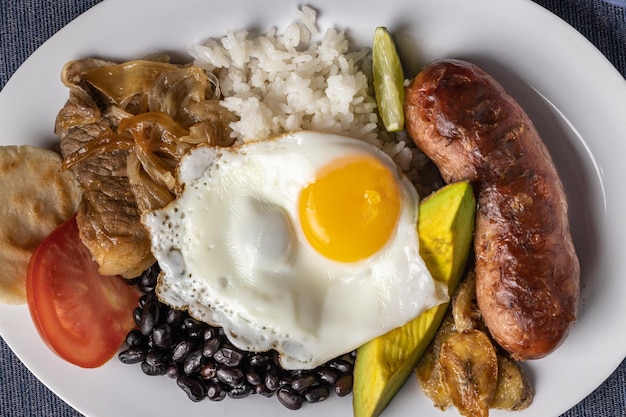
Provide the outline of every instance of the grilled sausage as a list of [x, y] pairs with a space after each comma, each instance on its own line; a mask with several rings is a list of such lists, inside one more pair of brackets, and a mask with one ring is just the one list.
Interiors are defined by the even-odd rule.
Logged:
[[405, 114], [407, 131], [414, 141], [435, 164], [446, 182], [469, 180], [473, 183], [478, 199], [475, 242], [477, 302], [492, 337], [518, 360], [541, 358], [560, 345], [575, 320], [579, 294], [579, 264], [571, 237], [565, 193], [552, 160], [534, 125], [513, 98], [507, 94], [499, 83], [475, 65], [460, 60], [443, 60], [431, 63], [415, 77], [407, 88], [405, 98]]

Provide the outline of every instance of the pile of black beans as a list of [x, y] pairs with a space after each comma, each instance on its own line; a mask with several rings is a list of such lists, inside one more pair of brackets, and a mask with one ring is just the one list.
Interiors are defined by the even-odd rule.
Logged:
[[243, 351], [230, 344], [222, 329], [208, 325], [193, 318], [185, 311], [173, 309], [159, 301], [154, 293], [159, 269], [156, 263], [136, 279], [136, 285], [143, 293], [133, 314], [136, 325], [126, 336], [126, 348], [119, 353], [119, 361], [128, 364], [139, 364], [146, 375], [169, 375], [193, 402], [207, 398], [213, 401], [220, 401], [227, 397], [239, 399], [256, 393], [266, 397], [276, 397], [281, 404], [289, 409], [297, 410], [307, 403], [321, 402], [334, 393], [339, 396], [345, 396], [352, 392], [354, 352], [335, 359], [315, 369], [290, 371], [280, 368], [276, 351], [256, 353]]

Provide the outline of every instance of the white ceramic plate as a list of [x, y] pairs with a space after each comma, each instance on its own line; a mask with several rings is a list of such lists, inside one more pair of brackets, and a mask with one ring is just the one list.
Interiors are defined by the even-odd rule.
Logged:
[[[626, 265], [623, 254], [626, 231], [626, 188], [622, 183], [626, 141], [622, 140], [626, 127], [626, 82], [607, 60], [575, 30], [529, 0], [460, 0], [312, 0], [311, 5], [317, 9], [321, 28], [332, 25], [347, 32], [356, 43], [369, 45], [375, 26], [385, 25], [394, 32], [409, 75], [413, 75], [421, 64], [436, 58], [453, 57], [472, 60], [494, 75], [518, 100], [538, 126], [562, 175], [570, 203], [573, 234], [582, 265], [582, 294], [579, 320], [564, 345], [549, 357], [526, 365], [537, 394], [530, 409], [516, 414], [493, 411], [492, 416], [559, 416], [603, 382], [626, 356], [626, 304], [622, 298], [626, 291]], [[275, 25], [279, 30], [293, 20], [296, 4], [285, 0], [270, 2], [243, 0], [212, 2], [205, 0], [106, 0], [67, 26], [35, 52], [14, 75], [0, 95], [0, 144], [52, 144], [54, 119], [69, 94], [59, 81], [60, 68], [69, 59], [92, 56], [114, 59], [131, 59], [162, 50], [184, 58], [188, 47], [210, 36], [222, 36], [228, 28], [243, 28], [264, 31]], [[333, 398], [322, 404], [306, 406], [295, 414], [279, 405], [275, 398], [249, 397], [244, 400], [191, 403], [168, 377], [145, 377], [138, 366], [121, 365], [116, 359], [97, 370], [83, 370], [68, 364], [49, 352], [37, 335], [25, 306], [0, 306], [0, 334], [28, 368], [60, 397], [89, 417], [130, 416], [271, 415], [275, 416], [352, 415], [350, 398]], [[412, 377], [384, 414], [388, 416], [413, 415], [438, 417], [442, 415], [419, 391]], [[444, 415], [457, 415], [452, 409]]]

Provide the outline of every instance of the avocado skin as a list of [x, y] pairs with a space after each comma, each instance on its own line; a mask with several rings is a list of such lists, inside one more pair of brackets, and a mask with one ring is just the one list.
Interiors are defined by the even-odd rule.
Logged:
[[[428, 310], [410, 322], [375, 339], [358, 348], [354, 370], [353, 399], [354, 417], [378, 417], [403, 385], [416, 366], [440, 325], [449, 304], [445, 303]], [[475, 221], [476, 201], [470, 182], [462, 181], [446, 185], [422, 201], [419, 206], [418, 227], [420, 247], [420, 254], [434, 279], [447, 284], [449, 295], [453, 293], [464, 272], [472, 243]]]

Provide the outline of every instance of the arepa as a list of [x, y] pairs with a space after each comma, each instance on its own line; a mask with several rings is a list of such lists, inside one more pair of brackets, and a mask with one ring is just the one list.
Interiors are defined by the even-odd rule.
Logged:
[[31, 255], [40, 243], [52, 230], [75, 214], [81, 199], [80, 191], [72, 173], [61, 169], [62, 160], [60, 154], [50, 150], [27, 145], [0, 147], [0, 199], [3, 203], [0, 207], [0, 289], [0, 303], [21, 304], [26, 301], [25, 284], [27, 269]]

